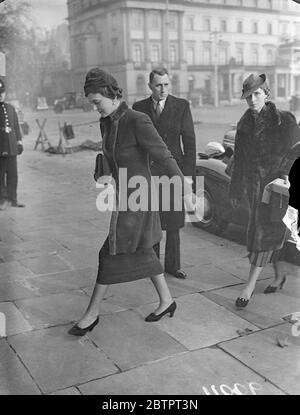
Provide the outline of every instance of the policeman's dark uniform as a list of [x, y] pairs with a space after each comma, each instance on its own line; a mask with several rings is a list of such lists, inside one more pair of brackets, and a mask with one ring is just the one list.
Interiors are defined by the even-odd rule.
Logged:
[[[17, 114], [13, 106], [4, 102], [0, 102], [0, 204], [7, 200], [15, 207], [25, 207], [17, 201], [17, 184], [18, 180], [17, 167], [17, 155], [23, 153], [22, 137], [18, 120]], [[4, 82], [0, 79], [0, 94], [5, 92], [5, 87]]]

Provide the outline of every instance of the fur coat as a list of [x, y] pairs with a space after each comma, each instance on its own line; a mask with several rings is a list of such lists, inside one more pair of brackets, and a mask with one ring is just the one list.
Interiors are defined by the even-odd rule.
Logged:
[[299, 130], [295, 117], [290, 112], [278, 110], [273, 102], [267, 102], [259, 114], [248, 109], [238, 123], [235, 142], [234, 163], [230, 188], [230, 198], [241, 199], [245, 191], [248, 198], [250, 211], [247, 235], [247, 248], [249, 252], [258, 251], [270, 251], [280, 249], [286, 238], [286, 227], [282, 221], [274, 223], [270, 218], [270, 209], [269, 205], [261, 202], [264, 189], [267, 184], [273, 180], [289, 174], [292, 163], [287, 163], [285, 158], [293, 144], [300, 139]]

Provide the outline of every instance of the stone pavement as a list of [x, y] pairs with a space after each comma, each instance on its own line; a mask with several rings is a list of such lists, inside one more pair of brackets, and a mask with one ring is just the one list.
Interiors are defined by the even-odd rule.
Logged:
[[[25, 151], [19, 159], [19, 200], [27, 205], [25, 209], [10, 208], [0, 213], [0, 394], [50, 394], [63, 395], [96, 394], [101, 395], [124, 394], [197, 394], [300, 394], [300, 338], [292, 335], [292, 328], [298, 329], [288, 316], [300, 310], [300, 282], [297, 268], [287, 265], [288, 279], [282, 291], [268, 296], [262, 292], [272, 279], [272, 270], [269, 266], [263, 272], [253, 297], [245, 310], [237, 311], [233, 304], [247, 277], [248, 269], [245, 247], [231, 240], [215, 236], [187, 224], [182, 233], [182, 261], [189, 278], [181, 281], [167, 275], [168, 283], [178, 306], [173, 318], [166, 317], [155, 323], [146, 323], [143, 318], [156, 307], [157, 297], [154, 288], [148, 279], [110, 287], [102, 306], [99, 326], [82, 338], [74, 338], [66, 332], [85, 310], [96, 276], [98, 251], [106, 237], [110, 215], [98, 213], [95, 203], [98, 192], [92, 178], [95, 153], [89, 151], [71, 154], [65, 157], [32, 150], [32, 139], [25, 140]], [[278, 346], [278, 339], [289, 338], [289, 345]]]

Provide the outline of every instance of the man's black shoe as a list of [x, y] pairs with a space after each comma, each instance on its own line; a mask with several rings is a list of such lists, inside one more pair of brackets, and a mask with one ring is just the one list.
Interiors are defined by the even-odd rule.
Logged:
[[165, 271], [176, 278], [181, 279], [186, 279], [187, 275], [184, 271], [180, 270], [178, 270], [174, 273], [175, 272], [171, 272]]
[[14, 201], [12, 202], [11, 203], [12, 208], [13, 207], [24, 208], [25, 206], [26, 205], [16, 202], [18, 201]]

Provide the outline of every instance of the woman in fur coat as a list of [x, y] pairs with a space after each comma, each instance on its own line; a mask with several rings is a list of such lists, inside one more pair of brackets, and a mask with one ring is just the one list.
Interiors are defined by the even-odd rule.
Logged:
[[[230, 192], [231, 202], [234, 208], [238, 207], [242, 197], [245, 191], [249, 202], [250, 214], [247, 233], [247, 245], [249, 260], [251, 265], [248, 282], [237, 299], [236, 306], [240, 308], [246, 307], [254, 290], [256, 281], [267, 262], [273, 262], [275, 273], [275, 279], [272, 285], [266, 288], [265, 293], [274, 292], [278, 287], [282, 288], [285, 278], [280, 276], [278, 270], [278, 263], [280, 259], [280, 251], [288, 235], [286, 226], [282, 221], [272, 222], [270, 212], [270, 205], [261, 202], [265, 186], [275, 179], [282, 178], [288, 184], [288, 176], [291, 165], [285, 162], [285, 157], [294, 143], [299, 140], [299, 130], [295, 118], [290, 112], [278, 110], [273, 102], [268, 101], [270, 90], [266, 82], [266, 76], [262, 74], [258, 76], [251, 74], [243, 83], [242, 99], [246, 99], [249, 108], [243, 115], [238, 123], [235, 144], [234, 165], [231, 179]], [[286, 209], [281, 209], [284, 215]]]

